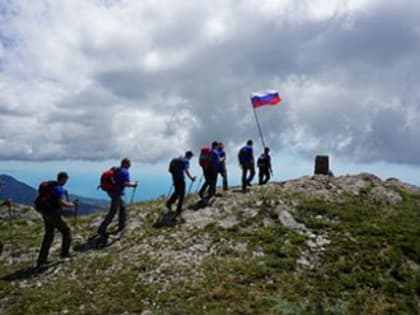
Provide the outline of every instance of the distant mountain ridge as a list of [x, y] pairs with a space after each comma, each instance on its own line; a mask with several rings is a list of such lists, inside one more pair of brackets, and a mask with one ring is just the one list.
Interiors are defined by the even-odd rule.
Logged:
[[[35, 199], [37, 195], [37, 189], [30, 186], [20, 181], [9, 175], [3, 174], [0, 177], [0, 181], [1, 185], [0, 190], [0, 200], [8, 198], [12, 198], [13, 202], [31, 207], [33, 207]], [[104, 200], [88, 198], [81, 196], [70, 194], [69, 195], [70, 200], [78, 199], [80, 201], [79, 214], [86, 214], [101, 210], [108, 207], [108, 202]]]

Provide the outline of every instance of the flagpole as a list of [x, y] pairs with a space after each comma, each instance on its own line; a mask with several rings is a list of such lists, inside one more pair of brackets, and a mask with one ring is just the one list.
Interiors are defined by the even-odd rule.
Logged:
[[256, 111], [254, 105], [253, 108], [254, 114], [256, 121], [259, 133], [263, 147], [264, 150], [266, 148], [263, 136], [260, 125]]

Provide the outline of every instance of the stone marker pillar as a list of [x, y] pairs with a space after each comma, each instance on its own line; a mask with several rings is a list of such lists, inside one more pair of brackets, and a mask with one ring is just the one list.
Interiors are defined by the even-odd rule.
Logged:
[[330, 174], [329, 169], [329, 156], [325, 155], [317, 155], [315, 158], [315, 164], [314, 175], [320, 174], [324, 175], [328, 175]]

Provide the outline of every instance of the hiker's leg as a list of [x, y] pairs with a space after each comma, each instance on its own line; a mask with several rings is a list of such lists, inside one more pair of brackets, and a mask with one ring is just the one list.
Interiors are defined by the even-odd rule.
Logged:
[[118, 209], [120, 196], [116, 193], [108, 193], [109, 197], [111, 198], [111, 202], [110, 209], [107, 215], [101, 224], [98, 229], [98, 234], [105, 234], [108, 226], [112, 221]]
[[215, 195], [216, 191], [217, 180], [217, 176], [218, 172], [215, 170], [211, 170], [210, 177], [210, 183], [209, 187], [208, 198], [210, 198]]
[[263, 183], [265, 184], [269, 181], [271, 177], [270, 174], [269, 169], [265, 169], [264, 172], [265, 178]]
[[255, 169], [254, 165], [250, 165], [249, 168], [250, 172], [249, 176], [247, 180], [247, 184], [250, 185], [251, 185], [251, 183], [255, 175]]
[[125, 202], [123, 197], [120, 194], [119, 199], [119, 213], [118, 230], [120, 230], [120, 231], [124, 229], [126, 225], [127, 214]]
[[245, 190], [246, 188], [247, 182], [246, 177], [247, 173], [247, 169], [245, 165], [242, 165], [242, 180], [241, 178], [242, 185], [242, 189]]
[[167, 200], [166, 204], [167, 208], [171, 208], [172, 204], [177, 200], [179, 193], [177, 187], [177, 181], [174, 177], [173, 180], [173, 182], [174, 190], [172, 194], [168, 200]]
[[221, 174], [223, 179], [223, 190], [228, 190], [228, 183], [227, 174], [227, 170], [228, 169], [224, 168]]
[[258, 176], [259, 180], [258, 183], [259, 185], [263, 185], [263, 179], [264, 175], [263, 171], [261, 167], [259, 167], [258, 170]]
[[210, 178], [208, 169], [203, 169], [204, 182], [200, 190], [199, 191], [199, 195], [202, 199], [203, 198], [206, 191], [209, 186]]
[[65, 257], [69, 255], [69, 252], [72, 238], [71, 237], [71, 230], [61, 217], [57, 215], [54, 219], [54, 223], [55, 227], [56, 228], [61, 232], [62, 236], [62, 238], [61, 257]]
[[177, 182], [175, 188], [178, 192], [178, 201], [176, 210], [176, 214], [178, 215], [182, 212], [182, 208], [185, 194], [185, 189], [186, 183], [185, 185], [185, 180], [180, 180], [178, 181]]
[[54, 225], [51, 223], [50, 214], [43, 214], [42, 217], [43, 217], [44, 225], [44, 237], [42, 243], [37, 261], [37, 266], [39, 266], [46, 263], [50, 248], [54, 238]]

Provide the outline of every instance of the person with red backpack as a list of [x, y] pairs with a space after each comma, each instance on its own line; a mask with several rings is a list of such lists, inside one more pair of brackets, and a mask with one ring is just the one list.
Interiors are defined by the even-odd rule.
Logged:
[[127, 216], [124, 198], [124, 191], [125, 187], [137, 187], [138, 183], [136, 182], [131, 182], [128, 169], [131, 167], [131, 161], [127, 158], [123, 158], [121, 161], [120, 167], [114, 167], [104, 172], [101, 177], [100, 187], [105, 191], [106, 191], [111, 200], [110, 209], [108, 213], [100, 225], [97, 232], [101, 236], [106, 236], [107, 234], [106, 230], [108, 226], [112, 221], [118, 211], [118, 232], [121, 232], [125, 228]]
[[57, 175], [57, 181], [52, 181], [44, 182], [39, 185], [38, 195], [35, 201], [35, 209], [41, 213], [44, 222], [45, 232], [44, 236], [37, 261], [37, 268], [39, 268], [46, 265], [50, 248], [53, 241], [54, 235], [56, 228], [62, 235], [61, 258], [66, 258], [70, 257], [71, 233], [70, 229], [61, 216], [63, 206], [64, 207], [77, 209], [78, 205], [78, 201], [71, 202], [66, 200], [66, 191], [63, 186], [67, 183], [69, 177], [66, 172], [59, 172]]
[[[204, 179], [204, 183], [199, 191], [199, 195], [201, 199], [210, 199], [214, 195], [216, 191], [217, 177], [217, 167], [219, 160], [219, 155], [217, 151], [219, 143], [215, 140], [212, 144], [211, 149], [207, 147], [202, 148], [199, 161], [201, 167], [202, 167]], [[207, 197], [204, 196], [207, 190]]]

